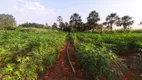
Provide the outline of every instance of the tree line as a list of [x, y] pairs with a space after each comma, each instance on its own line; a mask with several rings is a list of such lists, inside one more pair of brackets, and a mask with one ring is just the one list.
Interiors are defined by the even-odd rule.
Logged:
[[[81, 17], [78, 13], [73, 13], [75, 14], [71, 15], [69, 23], [65, 22], [66, 23], [63, 23], [63, 19], [60, 15], [57, 19], [57, 20], [59, 23], [60, 30], [63, 31], [65, 30], [66, 32], [66, 28], [70, 28], [70, 30], [75, 31], [83, 31], [92, 30], [94, 31], [96, 29], [101, 29], [101, 31], [104, 27], [105, 26], [106, 26], [105, 29], [112, 30], [113, 30], [113, 27], [114, 25], [119, 27], [122, 26], [123, 26], [124, 30], [129, 29], [132, 24], [134, 23], [134, 20], [132, 20], [132, 17], [128, 16], [129, 15], [123, 16], [121, 19], [116, 13], [112, 13], [106, 17], [106, 21], [100, 24], [98, 23], [101, 19], [100, 18], [99, 13], [94, 10], [95, 11], [92, 11], [90, 12], [88, 17], [87, 18], [87, 22], [85, 23], [83, 23]], [[67, 24], [69, 25], [64, 25]]]
[[[122, 17], [119, 17], [116, 13], [112, 13], [110, 14], [106, 17], [106, 21], [102, 23], [97, 23], [101, 20], [98, 12], [94, 10], [95, 11], [91, 11], [86, 19], [87, 19], [87, 22], [85, 23], [82, 21], [81, 16], [77, 13], [73, 13], [75, 14], [71, 15], [70, 20], [69, 22], [63, 22], [63, 20], [62, 16], [58, 16], [57, 18], [57, 22], [60, 24], [58, 26], [56, 22], [54, 22], [52, 26], [49, 26], [47, 22], [45, 25], [36, 23], [27, 23], [29, 22], [22, 24], [18, 25], [18, 27], [24, 27], [28, 28], [29, 27], [42, 28], [46, 28], [54, 30], [57, 29], [61, 31], [87, 31], [91, 30], [94, 31], [95, 29], [100, 30], [104, 29], [113, 30], [114, 26], [119, 26], [117, 27], [123, 26], [124, 30], [129, 29], [132, 24], [133, 26], [134, 21], [131, 16], [126, 15]], [[15, 18], [11, 15], [7, 14], [0, 14], [0, 30], [3, 29], [10, 29], [14, 26], [16, 26], [16, 22]], [[140, 24], [141, 26], [142, 22], [140, 22]]]

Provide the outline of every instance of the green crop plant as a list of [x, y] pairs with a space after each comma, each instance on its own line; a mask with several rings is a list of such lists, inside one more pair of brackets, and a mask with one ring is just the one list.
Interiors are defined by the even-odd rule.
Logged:
[[136, 33], [124, 33], [118, 34], [120, 33], [114, 34], [97, 34], [87, 33], [89, 34], [83, 33], [78, 33], [77, 36], [78, 39], [83, 42], [87, 43], [91, 43], [95, 45], [96, 46], [97, 46], [101, 47], [106, 46], [101, 44], [105, 43], [107, 48], [111, 49], [114, 53], [118, 54], [122, 54], [122, 55], [126, 53], [127, 53], [130, 49], [132, 54], [133, 53], [138, 49], [140, 48], [140, 44], [136, 43], [138, 42], [142, 42], [142, 34]]
[[17, 31], [9, 31], [5, 32], [0, 32], [0, 65], [1, 63], [0, 70], [0, 74], [3, 74], [2, 80], [37, 80], [39, 73], [43, 72], [45, 68], [49, 65], [52, 65], [56, 59], [59, 55], [59, 52], [61, 48], [62, 48], [66, 37], [66, 33], [62, 33], [56, 32], [58, 33], [44, 32], [25, 32], [25, 33]]
[[104, 77], [108, 80], [119, 80], [123, 74], [122, 73], [120, 70], [121, 67], [127, 67], [120, 61], [122, 60], [118, 58], [113, 52], [109, 50], [104, 47], [97, 47], [94, 45], [90, 43], [78, 43], [76, 46], [76, 54], [78, 58], [78, 60], [81, 65], [88, 75], [90, 75], [94, 77], [94, 79], [99, 80], [100, 77]]
[[94, 79], [100, 79], [100, 77], [103, 77], [108, 80], [120, 80], [120, 79], [122, 75], [121, 69], [125, 69], [126, 67], [127, 66], [123, 63], [123, 59], [119, 58], [118, 56], [120, 55], [131, 54], [139, 52], [141, 52], [140, 50], [142, 49], [141, 45], [142, 39], [142, 34], [140, 33], [122, 33], [106, 34], [86, 33], [76, 33], [76, 36], [71, 36], [74, 40], [76, 42], [75, 46], [75, 52], [78, 58], [78, 60], [81, 65], [88, 75], [90, 75], [94, 77]]

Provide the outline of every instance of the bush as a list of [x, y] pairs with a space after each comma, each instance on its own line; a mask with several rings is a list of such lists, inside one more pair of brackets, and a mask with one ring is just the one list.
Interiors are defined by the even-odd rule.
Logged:
[[34, 28], [21, 28], [20, 31], [23, 32], [35, 32], [38, 31]]
[[6, 27], [6, 30], [16, 30], [18, 28], [15, 26], [10, 26]]

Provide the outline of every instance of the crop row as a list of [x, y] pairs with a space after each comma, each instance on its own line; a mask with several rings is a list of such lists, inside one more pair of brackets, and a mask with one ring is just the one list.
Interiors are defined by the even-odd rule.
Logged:
[[122, 59], [117, 56], [119, 55], [123, 55], [137, 53], [135, 54], [141, 53], [142, 45], [142, 34], [134, 33], [125, 33], [119, 34], [121, 33], [113, 34], [103, 34], [85, 33], [78, 33], [74, 35], [72, 33], [71, 38], [73, 41], [74, 39], [74, 43], [76, 47], [75, 50], [75, 54], [77, 55], [78, 59], [79, 62], [88, 75], [92, 76], [95, 79], [100, 79], [104, 78], [108, 80], [120, 80], [120, 79], [123, 74], [121, 71], [123, 69], [127, 69], [126, 65], [124, 64]]
[[104, 46], [108, 48], [109, 49], [111, 49], [114, 53], [118, 54], [122, 54], [122, 55], [131, 50], [130, 54], [131, 53], [135, 53], [139, 51], [142, 47], [142, 34], [136, 33], [124, 33], [120, 34], [94, 34], [96, 35], [92, 34], [81, 34], [77, 35], [77, 37], [79, 40], [80, 41], [87, 43], [91, 43], [95, 45], [96, 46], [100, 47]]

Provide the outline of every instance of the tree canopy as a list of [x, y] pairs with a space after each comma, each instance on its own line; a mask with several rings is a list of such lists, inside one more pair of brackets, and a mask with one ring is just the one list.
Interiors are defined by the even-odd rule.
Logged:
[[106, 20], [109, 25], [109, 27], [108, 25], [109, 29], [111, 29], [112, 31], [113, 27], [113, 23], [114, 25], [119, 19], [118, 15], [115, 13], [111, 13], [111, 14], [107, 16]]
[[131, 25], [135, 22], [131, 19], [133, 18], [129, 16], [123, 16], [117, 23], [118, 26], [123, 26], [125, 28], [123, 29], [128, 29], [130, 25]]
[[78, 13], [74, 13], [70, 18], [70, 23], [73, 28], [74, 29], [79, 31], [81, 26], [80, 26], [82, 21], [81, 17]]
[[16, 26], [16, 21], [14, 17], [12, 15], [8, 14], [0, 14], [0, 30], [1, 30], [4, 29], [2, 30], [13, 28], [11, 27]]
[[57, 23], [54, 22], [52, 26], [52, 30], [57, 29]]
[[142, 22], [140, 22], [139, 25], [142, 25]]
[[[119, 26], [117, 27], [122, 26], [123, 26], [125, 30], [126, 29], [130, 28], [130, 27], [134, 22], [135, 21], [131, 19], [133, 18], [129, 16], [128, 15], [124, 16], [121, 18], [115, 13], [111, 13], [106, 17], [106, 21], [102, 23], [97, 23], [101, 20], [98, 12], [94, 10], [92, 11], [91, 11], [86, 19], [87, 19], [87, 22], [86, 23], [82, 22], [81, 16], [77, 13], [73, 13], [73, 15], [71, 15], [70, 20], [69, 22], [63, 22], [63, 20], [62, 16], [58, 16], [57, 18], [57, 22], [59, 22], [59, 25], [56, 23], [52, 23], [54, 24], [50, 27], [47, 22], [44, 26], [44, 24], [41, 24], [33, 22], [34, 23], [27, 22], [19, 25], [19, 27], [24, 27], [28, 28], [30, 27], [41, 28], [45, 28], [50, 29], [52, 26], [52, 29], [58, 29], [61, 31], [87, 31], [97, 29], [97, 30], [99, 29], [103, 29], [105, 25], [106, 26], [105, 29], [107, 29], [112, 30], [114, 25]], [[16, 26], [16, 21], [14, 17], [12, 15], [8, 14], [0, 14], [0, 30], [4, 30], [14, 27], [12, 26]], [[141, 21], [139, 25], [142, 25], [142, 23]], [[59, 28], [57, 27], [59, 26]]]
[[91, 25], [94, 31], [94, 27], [99, 23], [96, 22], [100, 21], [99, 14], [99, 13], [94, 10], [94, 11], [91, 12], [87, 18], [87, 20], [89, 24], [90, 27]]
[[63, 18], [60, 16], [58, 16], [57, 20], [59, 23], [59, 27], [61, 31], [63, 31], [65, 27], [65, 24], [63, 22]]

